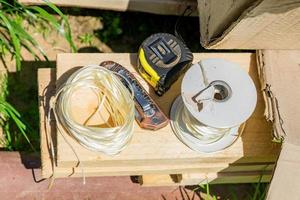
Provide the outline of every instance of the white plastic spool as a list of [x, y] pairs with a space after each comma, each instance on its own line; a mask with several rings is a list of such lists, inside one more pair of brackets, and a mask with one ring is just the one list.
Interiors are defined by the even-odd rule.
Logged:
[[[223, 59], [205, 59], [193, 65], [186, 73], [182, 81], [181, 94], [174, 102], [171, 109], [171, 125], [174, 132], [179, 139], [189, 147], [196, 151], [209, 153], [219, 151], [226, 148], [235, 142], [239, 135], [238, 130], [240, 125], [246, 121], [250, 117], [254, 110], [256, 105], [257, 97], [256, 89], [254, 84], [248, 73], [237, 64]], [[185, 116], [197, 124], [189, 124]], [[191, 131], [191, 127], [197, 132]], [[194, 128], [194, 126], [201, 128]]]

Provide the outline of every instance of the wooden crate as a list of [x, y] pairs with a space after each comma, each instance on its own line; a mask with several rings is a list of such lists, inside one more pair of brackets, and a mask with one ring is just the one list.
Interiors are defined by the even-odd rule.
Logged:
[[[54, 170], [51, 164], [51, 155], [49, 151], [49, 146], [50, 134], [45, 134], [45, 110], [47, 114], [47, 103], [50, 97], [55, 91], [55, 83], [58, 85], [64, 82], [70, 73], [77, 67], [89, 64], [97, 64], [105, 60], [113, 60], [127, 67], [130, 71], [135, 72], [136, 60], [136, 54], [105, 54], [59, 54], [57, 58], [57, 69], [39, 69], [39, 86], [40, 106], [42, 173], [43, 177], [50, 177], [54, 171], [56, 177], [77, 176], [82, 176], [81, 170], [78, 166], [78, 161], [71, 148], [68, 143], [75, 149], [80, 158], [80, 162], [84, 168], [85, 176], [131, 175], [140, 175], [144, 177], [140, 178], [145, 185], [160, 185], [155, 176], [160, 177], [164, 176], [169, 178], [169, 174], [175, 174], [183, 178], [172, 182], [175, 184], [191, 184], [203, 179], [216, 182], [237, 182], [250, 182], [257, 181], [262, 174], [265, 181], [268, 181], [275, 162], [280, 150], [280, 146], [271, 142], [271, 128], [264, 118], [263, 114], [264, 108], [263, 98], [258, 90], [258, 101], [257, 106], [252, 116], [248, 121], [243, 134], [232, 146], [220, 152], [208, 154], [195, 152], [190, 149], [179, 141], [172, 131], [170, 125], [156, 132], [140, 129], [137, 124], [135, 126], [134, 135], [132, 140], [126, 149], [116, 156], [109, 156], [99, 153], [92, 152], [82, 147], [66, 133], [62, 133], [68, 142], [65, 141], [61, 134], [56, 134], [55, 122], [52, 123], [51, 136], [55, 144], [56, 152]], [[239, 64], [248, 72], [256, 84], [256, 88], [260, 88], [258, 79], [255, 59], [255, 55], [250, 53], [197, 53], [193, 55], [195, 62], [205, 58], [222, 58], [230, 60]], [[139, 76], [137, 73], [134, 73], [167, 115], [174, 99], [180, 92], [181, 77], [163, 97], [157, 97], [152, 90]], [[166, 184], [172, 184], [166, 178], [165, 180]], [[198, 174], [200, 178], [195, 178]]]

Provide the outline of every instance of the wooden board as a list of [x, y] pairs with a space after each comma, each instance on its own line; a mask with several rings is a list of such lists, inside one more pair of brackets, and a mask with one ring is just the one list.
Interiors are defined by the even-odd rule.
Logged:
[[[55, 0], [49, 0], [58, 6], [75, 7], [89, 8], [98, 9], [112, 10], [119, 11], [128, 11], [126, 10], [134, 11], [147, 12], [156, 14], [173, 15], [181, 15], [187, 6], [192, 6], [193, 8], [197, 8], [197, 0], [112, 0]], [[19, 2], [28, 5], [39, 5], [44, 4], [43, 0], [19, 0]], [[195, 17], [197, 14], [197, 12], [194, 12]]]
[[[263, 118], [263, 105], [260, 93], [258, 97], [259, 102], [254, 114], [249, 121], [242, 138], [237, 141], [234, 145], [227, 149], [218, 153], [212, 154], [202, 154], [194, 152], [181, 143], [174, 135], [169, 126], [158, 132], [151, 132], [142, 130], [136, 125], [133, 139], [128, 147], [119, 155], [112, 157], [87, 151], [76, 143], [72, 138], [68, 138], [80, 156], [84, 169], [85, 176], [130, 175], [163, 174], [206, 173], [211, 173], [216, 175], [221, 171], [227, 171], [229, 173], [242, 170], [246, 172], [257, 170], [258, 165], [267, 165], [274, 163], [279, 152], [279, 146], [271, 142], [271, 130]], [[44, 107], [41, 100], [46, 96], [48, 99], [54, 91], [56, 71], [42, 68], [39, 72], [40, 120], [41, 118], [41, 141], [42, 173], [43, 177], [49, 177], [53, 172], [51, 163], [49, 147], [45, 131], [45, 108], [47, 111], [47, 105]], [[134, 70], [131, 65], [135, 66], [136, 55], [132, 54], [59, 54], [57, 61], [57, 75], [63, 74], [71, 68], [88, 64], [97, 64], [104, 60], [114, 60], [128, 67], [130, 71]], [[75, 166], [78, 162], [69, 147], [58, 133], [57, 143], [58, 145], [57, 156], [57, 166], [54, 167], [55, 177], [78, 176], [82, 176], [81, 168]], [[215, 53], [207, 54], [195, 54], [195, 60], [211, 57], [220, 57], [237, 62], [248, 71], [258, 85], [255, 62], [253, 54], [245, 53], [228, 53], [223, 54]], [[163, 109], [168, 114], [172, 101], [179, 93], [180, 79], [164, 97], [156, 99], [158, 103]], [[47, 135], [52, 134], [54, 141], [56, 135], [55, 124], [52, 124], [52, 132]], [[244, 167], [231, 167], [241, 163], [246, 163]], [[68, 76], [64, 76], [58, 82], [59, 85]], [[48, 85], [48, 90], [46, 94], [44, 90]], [[148, 89], [147, 84], [142, 84]], [[139, 149], [138, 153], [135, 149]]]
[[171, 175], [145, 175], [138, 177], [138, 182], [143, 186], [168, 186], [191, 185], [208, 184], [206, 183], [213, 184], [245, 183], [264, 182], [270, 182], [272, 176], [270, 171], [264, 173], [258, 172], [244, 173], [246, 172], [240, 173], [218, 173], [220, 174], [212, 173], [197, 173], [191, 174], [185, 173], [187, 174]]
[[269, 182], [271, 179], [272, 171], [274, 168], [274, 164], [266, 164], [264, 165], [253, 165], [231, 166], [228, 168], [217, 173], [213, 172], [207, 172], [199, 171], [195, 173], [188, 173], [188, 172], [181, 174], [153, 174], [143, 175], [138, 177], [138, 181], [141, 185], [146, 186], [159, 186], [182, 185], [196, 185], [210, 183], [210, 184], [231, 183], [240, 183], [263, 182]]
[[[104, 164], [115, 166], [120, 160], [127, 165], [132, 165], [136, 166], [139, 161], [142, 166], [144, 162], [157, 163], [159, 165], [164, 163], [168, 164], [172, 161], [172, 166], [176, 162], [183, 164], [188, 168], [187, 162], [191, 163], [196, 162], [198, 168], [212, 163], [225, 164], [222, 166], [227, 167], [228, 163], [238, 162], [260, 162], [260, 158], [266, 159], [270, 158], [275, 159], [278, 147], [271, 142], [271, 130], [264, 118], [263, 114], [264, 106], [261, 94], [259, 92], [257, 106], [255, 111], [248, 121], [243, 135], [230, 147], [223, 151], [211, 154], [199, 153], [190, 149], [178, 140], [169, 126], [154, 132], [142, 129], [136, 124], [133, 138], [128, 147], [118, 155], [112, 156], [92, 152], [82, 147], [66, 133], [64, 135], [68, 142], [73, 146], [80, 158], [80, 161], [85, 165]], [[127, 68], [134, 73], [153, 97], [165, 113], [168, 115], [172, 102], [180, 92], [181, 79], [177, 81], [163, 97], [157, 97], [144, 81], [137, 74], [133, 66], [136, 66], [136, 54], [58, 54], [57, 61], [57, 74], [58, 84], [64, 82], [74, 67], [78, 67], [90, 64], [97, 64], [105, 60], [115, 60]], [[200, 60], [206, 58], [210, 58], [221, 57], [238, 63], [246, 70], [250, 73], [256, 84], [257, 88], [260, 88], [258, 84], [255, 61], [251, 59], [251, 53], [239, 54], [232, 54], [204, 53], [202, 54], [195, 54], [194, 60]], [[78, 161], [74, 153], [62, 136], [58, 133], [57, 138], [57, 166], [68, 167], [77, 165]], [[252, 147], [255, 143], [255, 148]]]

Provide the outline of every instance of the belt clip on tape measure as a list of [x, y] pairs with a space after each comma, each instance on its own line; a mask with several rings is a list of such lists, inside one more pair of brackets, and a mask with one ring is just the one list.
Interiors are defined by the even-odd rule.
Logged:
[[184, 73], [191, 64], [193, 60], [193, 56], [191, 51], [187, 47], [183, 41], [171, 34], [165, 33], [157, 33], [152, 35], [145, 40], [140, 47], [138, 54], [138, 69], [144, 79], [154, 88], [156, 93], [161, 97], [179, 77], [180, 75]]

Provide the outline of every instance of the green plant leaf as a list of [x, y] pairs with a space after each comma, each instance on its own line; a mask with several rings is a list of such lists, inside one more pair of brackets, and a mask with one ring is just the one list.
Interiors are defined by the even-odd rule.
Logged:
[[4, 130], [6, 138], [5, 142], [6, 144], [6, 148], [10, 150], [12, 150], [12, 144], [11, 146], [12, 142], [12, 139], [11, 134], [9, 130], [9, 125], [8, 122], [4, 127], [3, 126]]
[[[5, 101], [0, 101], [0, 109], [1, 113], [6, 115], [6, 116], [11, 118], [14, 122], [21, 133], [26, 140], [34, 151], [35, 151], [35, 149], [31, 143], [26, 133], [26, 128], [27, 128], [25, 124], [20, 120], [21, 116], [19, 112], [12, 106], [7, 102]], [[11, 137], [9, 134], [10, 139], [11, 141]]]
[[21, 44], [35, 57], [37, 57], [36, 53], [35, 53], [29, 45], [27, 45], [27, 42], [31, 43], [31, 45], [32, 45], [39, 50], [39, 51], [48, 62], [48, 57], [46, 55], [44, 51], [38, 44], [35, 39], [28, 34], [23, 28], [21, 25], [13, 21], [11, 21], [11, 24], [13, 28], [21, 40]]
[[[0, 35], [0, 40], [1, 48], [5, 47], [10, 53], [13, 53], [14, 52], [13, 48], [9, 43], [9, 41], [2, 35]], [[4, 53], [2, 48], [1, 51], [2, 52], [0, 53], [5, 54], [5, 51]]]
[[14, 5], [11, 5], [11, 4], [6, 1], [8, 0], [0, 0], [0, 3], [3, 5], [8, 6], [4, 8], [3, 7], [2, 5], [2, 8], [0, 8], [7, 12], [20, 11], [24, 8], [19, 3], [15, 1], [14, 0]]
[[34, 6], [30, 7], [31, 10], [36, 11], [35, 15], [43, 19], [51, 24], [54, 28], [58, 30], [60, 29], [60, 25], [55, 17], [47, 12], [46, 10], [40, 7], [36, 6]]
[[261, 175], [258, 182], [255, 187], [255, 192], [252, 198], [252, 200], [257, 200], [257, 199], [259, 196], [260, 191], [260, 187], [262, 179], [262, 176], [264, 175]]
[[64, 32], [65, 37], [66, 39], [69, 43], [73, 52], [77, 52], [77, 49], [73, 41], [72, 36], [71, 29], [67, 18], [59, 9], [59, 8], [49, 1], [48, 0], [44, 0], [44, 1], [48, 7], [49, 7], [54, 11], [62, 18], [64, 23], [66, 27], [66, 32]]
[[16, 60], [16, 66], [18, 70], [20, 70], [21, 64], [21, 46], [20, 41], [16, 34], [16, 33], [11, 24], [11, 22], [1, 11], [0, 13], [0, 17], [2, 20], [4, 24], [9, 32], [11, 38], [15, 53], [14, 56]]
[[59, 33], [63, 35], [70, 45], [73, 52], [76, 52], [77, 50], [72, 38], [71, 30], [67, 17], [53, 4], [47, 1], [45, 1], [46, 5], [52, 9], [54, 11], [62, 18], [64, 23], [66, 27], [66, 31], [65, 29], [54, 16], [50, 14], [44, 9], [40, 7], [36, 6], [33, 6], [29, 8], [37, 12], [37, 16], [43, 19], [51, 24]]

